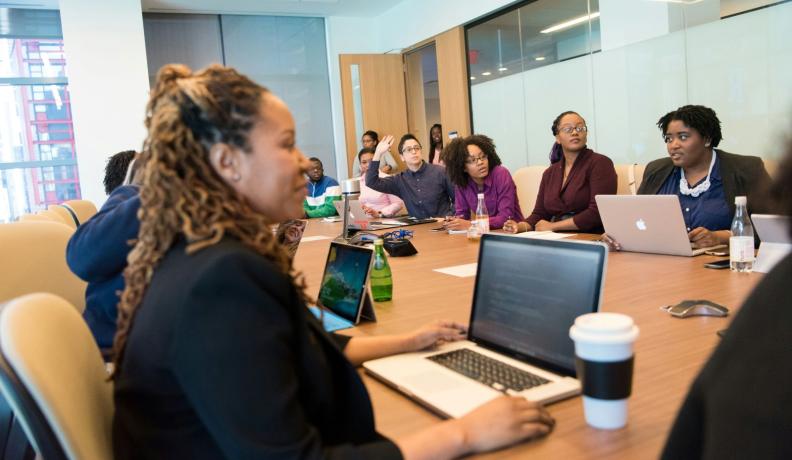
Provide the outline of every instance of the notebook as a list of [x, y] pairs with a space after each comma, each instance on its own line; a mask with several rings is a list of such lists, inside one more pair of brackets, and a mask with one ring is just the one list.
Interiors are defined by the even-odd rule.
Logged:
[[595, 198], [605, 231], [608, 235], [619, 243], [624, 251], [685, 256], [695, 256], [726, 245], [693, 249], [686, 228], [679, 199], [676, 195], [597, 195]]
[[357, 324], [363, 319], [376, 321], [376, 317], [368, 294], [367, 283], [373, 252], [370, 248], [349, 245], [333, 241], [330, 246], [318, 298], [318, 306], [309, 307], [313, 314], [322, 321], [325, 330], [331, 331], [349, 328]]
[[445, 344], [433, 350], [398, 355], [366, 362], [363, 366], [366, 372], [444, 417], [460, 417], [501, 394], [519, 394], [530, 400], [548, 403], [580, 393], [580, 383], [575, 377], [574, 345], [569, 336], [569, 329], [578, 315], [599, 311], [607, 257], [607, 247], [601, 243], [561, 240], [544, 240], [519, 238], [509, 235], [485, 234], [481, 240], [474, 293], [469, 324], [468, 340]]

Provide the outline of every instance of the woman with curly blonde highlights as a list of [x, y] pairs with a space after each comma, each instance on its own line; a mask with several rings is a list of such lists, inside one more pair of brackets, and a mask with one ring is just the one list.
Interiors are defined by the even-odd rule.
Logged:
[[278, 244], [268, 224], [301, 217], [308, 161], [295, 145], [295, 123], [285, 103], [235, 70], [214, 65], [193, 75], [187, 67], [171, 65], [161, 69], [148, 105], [146, 123], [148, 130], [139, 210], [140, 230], [125, 273], [126, 286], [120, 302], [115, 350], [113, 443], [115, 459], [181, 458], [200, 459], [232, 458], [269, 459], [324, 458], [446, 458], [497, 447], [549, 432], [553, 421], [542, 408], [517, 397], [499, 398], [461, 419], [442, 423], [415, 435], [392, 441], [376, 433], [372, 406], [354, 365], [388, 354], [425, 348], [443, 340], [456, 340], [464, 336], [465, 326], [444, 321], [401, 336], [350, 338], [327, 334], [305, 306], [304, 286], [299, 274], [294, 273], [285, 250]]

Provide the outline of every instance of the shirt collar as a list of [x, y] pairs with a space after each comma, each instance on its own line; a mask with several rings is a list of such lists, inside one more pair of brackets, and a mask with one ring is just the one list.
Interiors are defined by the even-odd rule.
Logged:
[[410, 175], [413, 176], [421, 175], [427, 168], [428, 167], [426, 161], [422, 161], [422, 163], [418, 170], [414, 172], [408, 168], [404, 172]]

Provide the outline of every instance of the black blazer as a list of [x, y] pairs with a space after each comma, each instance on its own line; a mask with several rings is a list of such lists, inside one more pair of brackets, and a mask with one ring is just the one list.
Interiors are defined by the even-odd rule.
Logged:
[[661, 458], [670, 460], [701, 459], [792, 459], [792, 390], [792, 292], [789, 288], [789, 281], [792, 277], [792, 254], [780, 262], [757, 286], [748, 298], [726, 332], [725, 336], [694, 382], [672, 428]]
[[[748, 207], [749, 213], [756, 213], [769, 212], [771, 207], [764, 193], [771, 183], [771, 179], [760, 157], [733, 154], [716, 149], [726, 202], [733, 216], [736, 208], [734, 201], [736, 196], [747, 196]], [[656, 194], [675, 169], [670, 157], [653, 160], [645, 168], [641, 185], [637, 194]]]
[[402, 458], [396, 445], [375, 432], [373, 412], [367, 392], [355, 369], [343, 355], [344, 339], [333, 340], [302, 304], [288, 277], [266, 259], [228, 236], [219, 243], [187, 256], [183, 240], [174, 244], [154, 271], [153, 277], [131, 328], [123, 362], [115, 387], [114, 451], [116, 459], [166, 458], [215, 459], [222, 458], [237, 459]]

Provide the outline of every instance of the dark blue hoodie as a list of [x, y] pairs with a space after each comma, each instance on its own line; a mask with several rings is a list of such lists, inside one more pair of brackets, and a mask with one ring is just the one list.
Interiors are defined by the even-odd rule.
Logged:
[[119, 294], [124, 288], [123, 271], [127, 264], [127, 256], [132, 247], [129, 241], [137, 238], [139, 229], [137, 214], [140, 204], [138, 186], [127, 185], [118, 188], [112, 192], [98, 213], [79, 226], [69, 242], [66, 253], [67, 262], [71, 270], [79, 277], [88, 283], [86, 294], [86, 306], [84, 317], [100, 348], [111, 348], [116, 329], [117, 305], [120, 299]]

